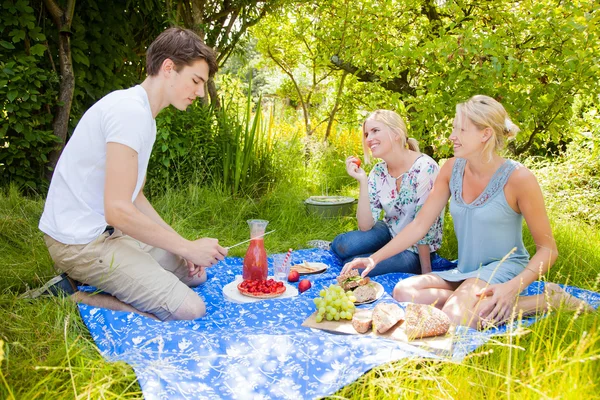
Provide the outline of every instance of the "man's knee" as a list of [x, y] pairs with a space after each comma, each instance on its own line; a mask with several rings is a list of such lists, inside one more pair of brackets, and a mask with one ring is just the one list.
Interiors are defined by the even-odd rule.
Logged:
[[206, 268], [202, 268], [201, 272], [199, 275], [195, 275], [191, 278], [188, 280], [183, 283], [185, 283], [190, 287], [196, 287], [206, 282], [207, 278]]
[[202, 299], [194, 292], [190, 291], [186, 296], [183, 302], [179, 307], [168, 319], [171, 320], [192, 320], [200, 318], [204, 316], [206, 312], [206, 308], [204, 303]]

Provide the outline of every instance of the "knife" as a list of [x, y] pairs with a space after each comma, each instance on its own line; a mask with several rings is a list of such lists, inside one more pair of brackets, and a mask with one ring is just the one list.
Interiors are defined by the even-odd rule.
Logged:
[[270, 231], [265, 233], [250, 239], [246, 240], [243, 241], [228, 247], [224, 247], [228, 250], [232, 248], [248, 242], [254, 239], [259, 238], [276, 231], [277, 230], [272, 230]]

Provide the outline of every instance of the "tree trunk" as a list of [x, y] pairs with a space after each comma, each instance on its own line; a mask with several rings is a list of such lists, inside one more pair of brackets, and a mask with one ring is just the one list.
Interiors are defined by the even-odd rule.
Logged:
[[[69, 125], [70, 112], [74, 93], [75, 82], [71, 54], [69, 34], [61, 32], [59, 39], [59, 50], [61, 77], [60, 85], [59, 100], [60, 104], [57, 108], [54, 118], [53, 125], [53, 129], [54, 133], [60, 140], [56, 148], [49, 154], [49, 166], [54, 169], [62, 152], [66, 143]], [[49, 180], [51, 179], [54, 170], [46, 172]]]
[[44, 0], [44, 3], [54, 22], [59, 33], [59, 44], [60, 77], [59, 100], [60, 104], [56, 109], [53, 124], [53, 131], [60, 141], [49, 156], [48, 166], [52, 169], [47, 171], [46, 177], [51, 180], [54, 169], [63, 150], [67, 140], [70, 113], [74, 92], [75, 83], [70, 44], [71, 28], [75, 4], [75, 0], [68, 0], [65, 10], [61, 9], [55, 0]]
[[[214, 80], [214, 78], [210, 78], [207, 83], [206, 85], [208, 94], [210, 97], [210, 102], [214, 109], [217, 110], [221, 108], [220, 100], [218, 96], [218, 94]], [[205, 95], [205, 97], [209, 97], [207, 96]]]
[[334, 119], [338, 109], [340, 100], [343, 90], [345, 79], [348, 73], [348, 72], [344, 71], [341, 78], [336, 96], [335, 102], [331, 112], [329, 116], [329, 120], [324, 138], [324, 141], [327, 141], [330, 134]]

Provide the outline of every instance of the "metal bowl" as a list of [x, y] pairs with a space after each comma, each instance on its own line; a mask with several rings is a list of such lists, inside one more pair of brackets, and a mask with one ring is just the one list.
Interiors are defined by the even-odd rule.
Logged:
[[354, 198], [345, 196], [312, 196], [305, 200], [304, 203], [308, 212], [315, 215], [318, 215], [324, 218], [333, 218], [343, 216], [349, 216], [354, 214], [355, 205], [357, 201]]

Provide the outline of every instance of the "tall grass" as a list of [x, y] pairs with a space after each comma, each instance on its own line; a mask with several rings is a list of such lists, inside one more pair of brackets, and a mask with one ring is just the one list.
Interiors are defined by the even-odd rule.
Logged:
[[231, 104], [225, 106], [217, 112], [217, 119], [220, 129], [230, 131], [224, 136], [230, 138], [223, 143], [223, 186], [231, 191], [233, 195], [237, 195], [240, 190], [253, 186], [260, 185], [273, 180], [274, 171], [272, 160], [272, 150], [274, 146], [274, 137], [270, 120], [264, 121], [263, 113], [261, 107], [262, 101], [258, 101], [254, 113], [251, 94], [249, 93], [243, 118], [239, 120], [236, 109], [232, 109]]

